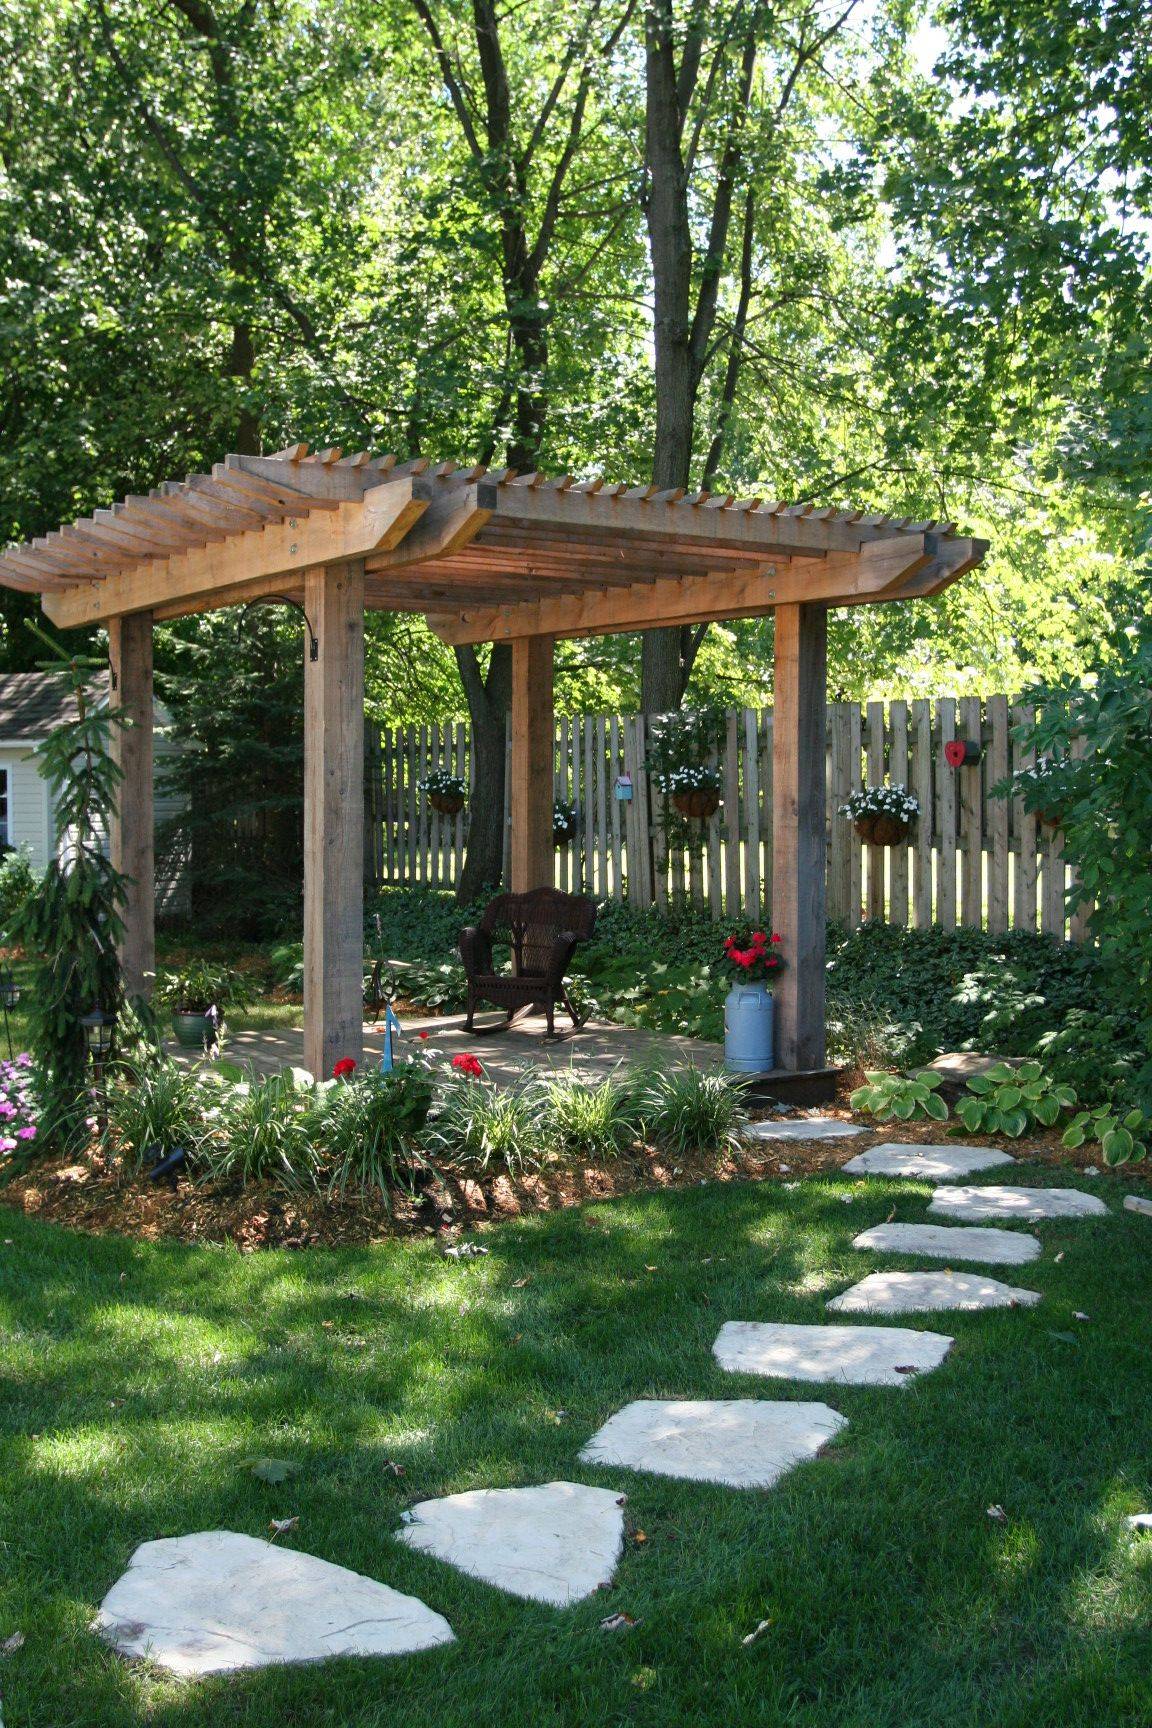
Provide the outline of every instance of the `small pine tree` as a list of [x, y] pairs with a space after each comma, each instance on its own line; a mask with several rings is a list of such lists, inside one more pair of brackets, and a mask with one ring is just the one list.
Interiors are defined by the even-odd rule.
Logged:
[[118, 1016], [125, 1005], [117, 945], [123, 933], [122, 915], [127, 879], [112, 866], [104, 848], [122, 774], [109, 749], [113, 728], [124, 723], [119, 714], [93, 699], [91, 685], [102, 662], [69, 654], [29, 623], [55, 657], [45, 670], [58, 670], [69, 681], [76, 705], [76, 718], [57, 727], [38, 752], [40, 770], [55, 795], [55, 852], [36, 894], [30, 897], [11, 922], [10, 938], [22, 945], [36, 966], [31, 1002], [32, 1040], [42, 1107], [41, 1143], [71, 1139], [85, 1115], [88, 1062], [85, 1033], [79, 1017], [94, 1008]]

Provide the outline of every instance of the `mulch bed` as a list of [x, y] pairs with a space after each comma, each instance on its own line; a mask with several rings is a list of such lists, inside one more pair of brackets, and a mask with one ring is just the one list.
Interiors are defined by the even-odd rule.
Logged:
[[[352, 1246], [422, 1234], [453, 1240], [465, 1227], [529, 1213], [551, 1211], [631, 1193], [692, 1187], [707, 1182], [772, 1179], [797, 1180], [837, 1169], [861, 1149], [883, 1142], [949, 1143], [945, 1124], [889, 1123], [842, 1141], [758, 1143], [673, 1161], [653, 1148], [642, 1148], [599, 1167], [557, 1161], [534, 1173], [514, 1178], [493, 1173], [476, 1180], [450, 1173], [431, 1179], [417, 1196], [393, 1195], [391, 1211], [379, 1195], [347, 1195], [341, 1200], [266, 1185], [239, 1190], [182, 1180], [173, 1188], [126, 1175], [117, 1160], [43, 1159], [0, 1188], [0, 1204], [81, 1232], [124, 1235], [144, 1240], [173, 1239], [189, 1243], [231, 1243], [245, 1253], [260, 1249]], [[1143, 1165], [1111, 1173], [1104, 1170], [1098, 1148], [1065, 1149], [1056, 1131], [1026, 1138], [1028, 1161], [1072, 1172], [1096, 1164], [1115, 1200], [1135, 1186], [1147, 1187], [1151, 1173]], [[962, 1135], [965, 1144], [1015, 1148], [991, 1137]], [[819, 1113], [850, 1118], [846, 1102]]]

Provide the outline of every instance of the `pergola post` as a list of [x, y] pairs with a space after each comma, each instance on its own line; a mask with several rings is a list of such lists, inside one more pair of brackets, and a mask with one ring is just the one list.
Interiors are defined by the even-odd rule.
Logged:
[[827, 609], [820, 604], [787, 604], [776, 608], [773, 740], [773, 893], [772, 925], [781, 936], [786, 967], [776, 988], [778, 1066], [785, 1071], [816, 1070], [825, 1065], [825, 920], [826, 822], [825, 762]]
[[359, 559], [308, 569], [304, 581], [304, 610], [319, 647], [314, 662], [305, 643], [304, 894], [304, 1065], [319, 1079], [330, 1079], [335, 1062], [347, 1056], [359, 1063], [363, 1053], [363, 935], [364, 563]]
[[124, 715], [127, 724], [114, 726], [110, 749], [123, 774], [110, 827], [109, 846], [111, 865], [127, 878], [120, 957], [125, 993], [130, 1000], [147, 1000], [151, 998], [155, 968], [155, 887], [153, 699], [153, 619], [150, 611], [109, 619], [110, 706]]
[[511, 765], [510, 805], [511, 821], [510, 852], [511, 888], [515, 893], [554, 883], [553, 813], [554, 785], [553, 745], [554, 729], [554, 642], [550, 636], [517, 637], [512, 644]]

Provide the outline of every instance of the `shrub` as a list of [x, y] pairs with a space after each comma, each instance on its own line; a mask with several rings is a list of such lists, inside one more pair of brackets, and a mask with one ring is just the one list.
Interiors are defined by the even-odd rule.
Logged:
[[903, 1022], [893, 1019], [881, 1009], [869, 1003], [840, 999], [830, 1005], [826, 1026], [829, 1060], [853, 1069], [874, 1070], [907, 1066], [921, 1029], [919, 1022]]
[[643, 1134], [653, 1142], [675, 1155], [715, 1151], [736, 1141], [747, 1120], [742, 1085], [719, 1069], [686, 1068], [640, 1072], [629, 1084], [630, 1097], [626, 1108], [632, 1111]]
[[[1111, 1006], [1133, 1014], [1144, 1059], [1136, 1082], [1143, 1102], [1152, 1105], [1152, 620], [1146, 615], [1104, 644], [1085, 676], [1027, 692], [1041, 709], [1037, 721], [1014, 729], [1016, 740], [1043, 760], [1059, 761], [1063, 853], [1076, 872], [1070, 899], [1090, 906], [1089, 926], [1098, 939], [1110, 987]], [[1028, 809], [1041, 809], [1049, 794], [1042, 778], [1018, 783]]]
[[6, 851], [0, 859], [0, 933], [6, 934], [10, 923], [22, 910], [37, 887], [37, 878], [31, 862], [30, 850], [26, 847]]
[[1016, 1067], [998, 1063], [983, 1075], [974, 1075], [966, 1082], [970, 1096], [961, 1099], [956, 1108], [956, 1114], [969, 1132], [1002, 1133], [1017, 1139], [1031, 1123], [1046, 1127], [1054, 1126], [1062, 1111], [1076, 1106], [1075, 1090], [1045, 1074], [1040, 1062], [1026, 1062]]
[[194, 962], [183, 968], [162, 971], [158, 976], [154, 998], [156, 1006], [174, 1013], [204, 1014], [211, 1006], [243, 1008], [252, 1001], [252, 988], [247, 978], [233, 968], [201, 962]]
[[494, 1165], [514, 1175], [539, 1166], [546, 1140], [530, 1085], [499, 1087], [484, 1078], [472, 1078], [459, 1074], [449, 1082], [440, 1109], [426, 1132], [425, 1143], [430, 1152], [453, 1164], [486, 1171]]
[[462, 1007], [466, 999], [467, 981], [463, 966], [456, 960], [447, 962], [413, 966], [398, 975], [398, 989], [401, 996], [415, 1007], [434, 1012], [451, 1012]]
[[293, 1070], [260, 1080], [233, 1084], [222, 1092], [218, 1131], [201, 1148], [200, 1161], [207, 1178], [246, 1184], [250, 1182], [276, 1180], [292, 1187], [316, 1181], [317, 1160], [309, 1129], [308, 1117], [313, 1082], [302, 1070]]
[[348, 1081], [335, 1082], [318, 1089], [307, 1122], [330, 1192], [342, 1197], [348, 1189], [375, 1190], [387, 1196], [389, 1189], [410, 1183], [412, 1164], [424, 1162], [413, 1143], [426, 1122], [433, 1098], [433, 1082], [428, 1068], [419, 1062], [403, 1062], [386, 1074], [372, 1068]]
[[851, 1094], [850, 1103], [854, 1110], [875, 1115], [879, 1119], [908, 1121], [919, 1115], [939, 1122], [948, 1118], [948, 1105], [936, 1092], [942, 1081], [940, 1076], [928, 1074], [909, 1076], [896, 1073], [871, 1072], [866, 1074], [866, 1083]]

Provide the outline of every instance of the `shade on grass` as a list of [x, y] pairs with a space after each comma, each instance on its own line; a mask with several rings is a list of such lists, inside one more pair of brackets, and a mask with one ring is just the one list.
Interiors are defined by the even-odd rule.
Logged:
[[[76, 1237], [9, 1213], [0, 1221], [0, 1497], [0, 1639], [22, 1630], [26, 1645], [0, 1664], [5, 1720], [35, 1728], [222, 1728], [528, 1728], [764, 1724], [823, 1728], [1135, 1728], [1152, 1718], [1152, 1541], [1127, 1529], [1124, 1515], [1152, 1506], [1152, 1358], [1147, 1341], [1152, 1259], [1148, 1220], [1129, 1213], [1039, 1225], [1045, 1249], [1029, 1273], [1045, 1300], [1036, 1308], [950, 1316], [955, 1345], [943, 1367], [901, 1389], [835, 1386], [826, 1395], [850, 1421], [824, 1453], [763, 1494], [579, 1464], [576, 1453], [613, 1411], [636, 1398], [812, 1398], [811, 1386], [725, 1373], [710, 1352], [726, 1318], [820, 1323], [825, 1301], [860, 1275], [851, 1237], [888, 1216], [922, 1219], [928, 1187], [870, 1179], [845, 1207], [842, 1179], [710, 1186], [516, 1221], [487, 1232], [488, 1257], [445, 1261], [432, 1240], [353, 1251], [258, 1254]], [[301, 1522], [284, 1540], [420, 1598], [450, 1621], [459, 1642], [415, 1657], [279, 1669], [186, 1685], [120, 1662], [88, 1630], [93, 1611], [140, 1541], [214, 1527], [256, 1535], [291, 1514]], [[406, 1505], [459, 1490], [578, 1480], [628, 1492], [629, 1537], [612, 1588], [564, 1610], [513, 1598], [393, 1540]], [[244, 1461], [269, 1456], [300, 1466], [277, 1487], [255, 1478]], [[619, 1609], [640, 1619], [632, 1631], [600, 1632], [599, 1620]]]

